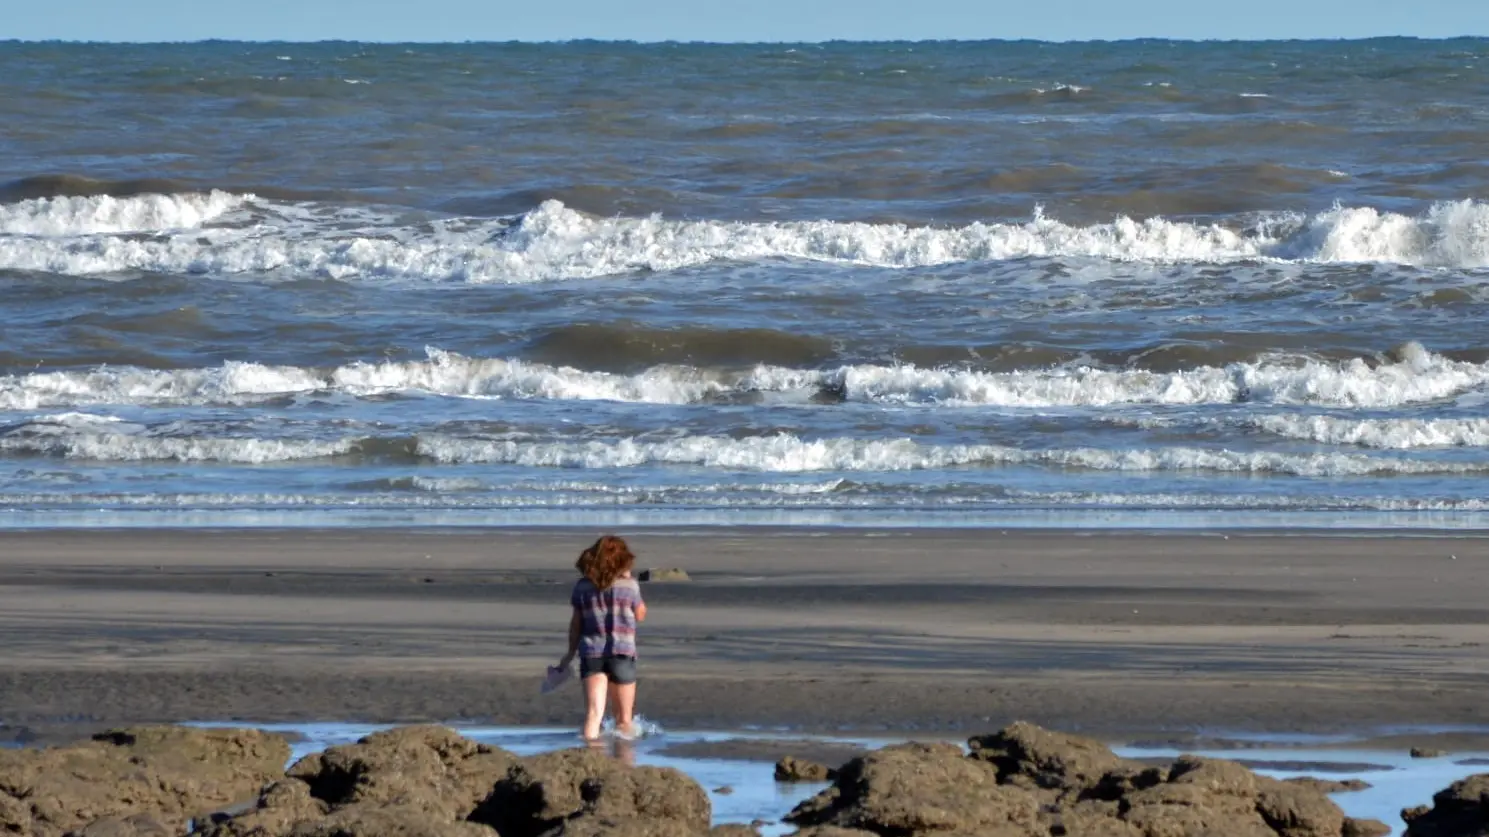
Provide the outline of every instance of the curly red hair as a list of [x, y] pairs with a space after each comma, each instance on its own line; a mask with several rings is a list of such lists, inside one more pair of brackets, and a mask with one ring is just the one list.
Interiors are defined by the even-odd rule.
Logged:
[[577, 570], [600, 590], [608, 589], [621, 574], [634, 567], [635, 557], [624, 540], [616, 535], [605, 535], [600, 538], [590, 547], [581, 553], [575, 565]]

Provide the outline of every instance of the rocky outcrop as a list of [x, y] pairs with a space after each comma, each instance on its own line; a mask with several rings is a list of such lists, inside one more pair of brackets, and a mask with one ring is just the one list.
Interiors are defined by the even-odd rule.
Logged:
[[454, 821], [466, 818], [516, 762], [515, 757], [505, 751], [472, 741], [441, 726], [410, 726], [373, 734], [352, 745], [334, 747], [303, 758], [287, 771], [287, 777], [305, 782], [310, 796], [334, 808], [362, 805], [410, 808], [427, 812], [432, 819]]
[[953, 745], [910, 744], [885, 748], [843, 765], [833, 786], [797, 807], [786, 819], [802, 828], [801, 837], [845, 837], [866, 832], [888, 837], [971, 835], [1010, 837], [1347, 837], [1369, 833], [1376, 824], [1348, 819], [1325, 794], [1311, 786], [1262, 778], [1239, 763], [1184, 756], [1167, 768], [1120, 759], [1098, 742], [1017, 723], [997, 733], [971, 738], [969, 755]]
[[[523, 758], [467, 739], [441, 726], [393, 729], [300, 760], [285, 772], [289, 746], [280, 738], [254, 731], [150, 727], [109, 732], [81, 745], [47, 750], [0, 750], [0, 833], [44, 837], [169, 837], [193, 830], [204, 837], [752, 837], [750, 825], [711, 826], [710, 802], [702, 787], [675, 769], [628, 766], [594, 749], [567, 750]], [[1234, 762], [1186, 756], [1162, 767], [1121, 759], [1098, 742], [1022, 724], [970, 740], [970, 754], [957, 745], [914, 743], [891, 746], [853, 759], [832, 774], [832, 786], [798, 806], [788, 818], [804, 837], [1380, 837], [1390, 830], [1380, 822], [1348, 819], [1325, 794], [1337, 786], [1316, 780], [1284, 782], [1265, 778]], [[1465, 780], [1437, 795], [1435, 807], [1405, 812], [1412, 837], [1489, 837], [1489, 774]], [[787, 774], [829, 778], [824, 766], [784, 760]]]
[[654, 835], [660, 837], [701, 834], [709, 829], [712, 808], [702, 787], [681, 772], [670, 768], [629, 767], [602, 753], [583, 749], [555, 752], [523, 759], [514, 765], [469, 818], [493, 827], [504, 837], [537, 837], [541, 835]]
[[1363, 791], [1372, 788], [1370, 784], [1362, 780], [1356, 779], [1337, 780], [1312, 777], [1297, 777], [1283, 780], [1287, 783], [1305, 786], [1326, 794], [1353, 792]]
[[1372, 819], [1347, 819], [1342, 837], [1386, 837], [1392, 833], [1392, 827], [1383, 822]]
[[815, 762], [799, 759], [792, 756], [786, 756], [775, 763], [774, 776], [776, 782], [821, 782], [830, 781], [836, 777], [836, 770]]
[[0, 832], [46, 837], [71, 833], [93, 837], [142, 837], [183, 833], [191, 820], [215, 809], [255, 797], [263, 785], [281, 775], [290, 750], [283, 738], [252, 730], [142, 727], [105, 732], [82, 744], [38, 750], [0, 750]]
[[1489, 774], [1478, 774], [1456, 782], [1433, 796], [1433, 806], [1423, 806], [1402, 811], [1402, 816], [1407, 824], [1406, 837], [1489, 837]]
[[233, 817], [221, 818], [204, 831], [208, 837], [356, 837], [382, 835], [405, 837], [493, 837], [491, 828], [465, 821], [517, 761], [515, 757], [503, 750], [479, 744], [440, 726], [411, 726], [373, 734], [352, 745], [339, 746], [301, 759], [287, 771], [283, 779], [264, 789], [255, 808]]

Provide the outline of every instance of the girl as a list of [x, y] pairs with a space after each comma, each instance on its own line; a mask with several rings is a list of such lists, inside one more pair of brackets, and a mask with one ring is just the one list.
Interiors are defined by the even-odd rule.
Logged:
[[558, 665], [565, 670], [578, 654], [586, 704], [583, 737], [591, 741], [598, 739], [608, 700], [614, 707], [617, 732], [624, 737], [634, 736], [633, 718], [636, 684], [636, 627], [646, 619], [647, 611], [638, 582], [630, 575], [636, 558], [621, 537], [606, 535], [579, 556], [575, 566], [582, 576], [576, 583], [571, 594], [572, 614], [569, 631], [569, 649]]

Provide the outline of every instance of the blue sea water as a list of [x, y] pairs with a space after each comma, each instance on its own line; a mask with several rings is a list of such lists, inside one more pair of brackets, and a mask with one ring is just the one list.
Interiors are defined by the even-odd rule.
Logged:
[[1347, 42], [926, 43], [726, 46], [695, 44], [0, 44], [0, 525], [453, 524], [1273, 525], [1479, 528], [1489, 523], [1489, 203], [1489, 40]]

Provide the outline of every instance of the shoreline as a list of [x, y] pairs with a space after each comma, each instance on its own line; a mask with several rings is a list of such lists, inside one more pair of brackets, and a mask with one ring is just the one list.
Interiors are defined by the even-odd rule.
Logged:
[[[1292, 510], [1204, 509], [1034, 509], [988, 513], [958, 510], [957, 516], [974, 522], [941, 523], [923, 509], [902, 516], [802, 510], [800, 522], [754, 519], [748, 512], [703, 510], [668, 518], [674, 512], [613, 514], [611, 509], [533, 509], [507, 512], [505, 522], [488, 510], [414, 509], [403, 510], [224, 510], [178, 511], [159, 509], [76, 512], [67, 510], [11, 511], [0, 515], [0, 534], [119, 532], [316, 533], [379, 531], [414, 533], [544, 533], [616, 530], [657, 535], [714, 532], [814, 533], [917, 532], [946, 534], [1001, 531], [1029, 534], [1080, 534], [1103, 533], [1155, 535], [1255, 534], [1280, 536], [1489, 537], [1489, 512]], [[1434, 525], [1420, 522], [1422, 518], [1436, 519]]]
[[[1431, 728], [1489, 729], [1486, 587], [1489, 535], [1272, 532], [1184, 532], [971, 530], [689, 529], [625, 530], [644, 567], [682, 567], [692, 581], [645, 586], [654, 615], [642, 639], [642, 713], [676, 730], [773, 728], [822, 733], [965, 734], [1021, 720], [1118, 741], [1249, 734], [1323, 735], [1413, 729], [1412, 740], [1431, 746]], [[130, 530], [12, 531], [0, 565], [0, 739], [53, 740], [102, 727], [141, 722], [322, 720], [567, 725], [578, 719], [578, 692], [538, 696], [542, 667], [560, 652], [573, 557], [597, 530]]]

